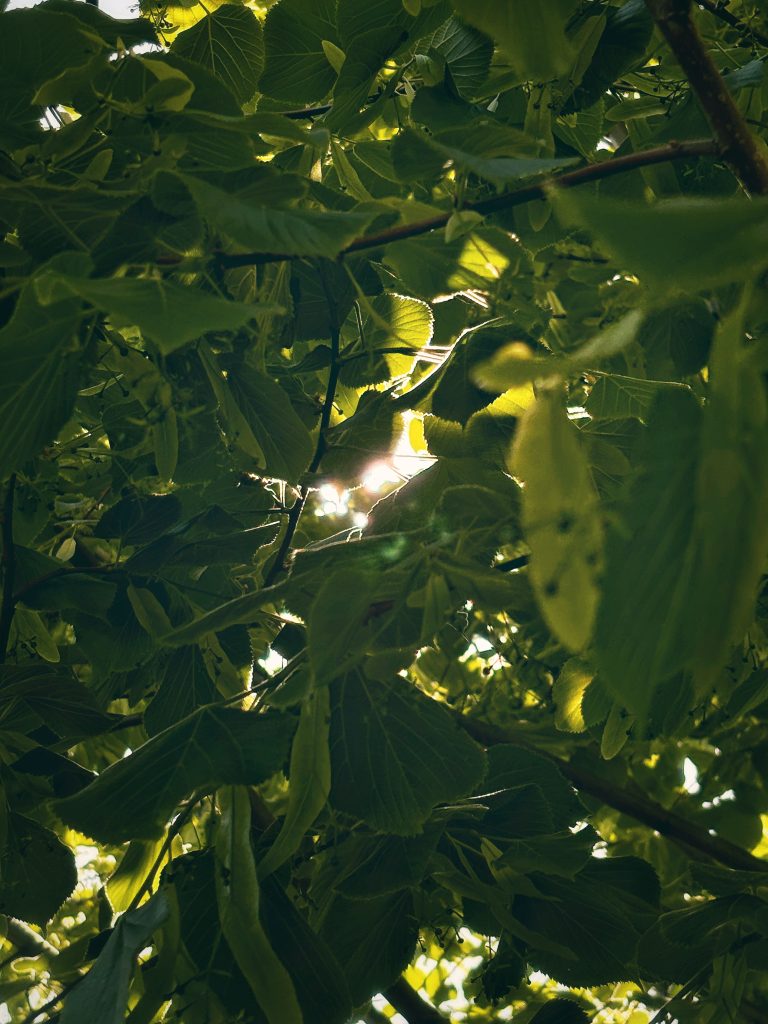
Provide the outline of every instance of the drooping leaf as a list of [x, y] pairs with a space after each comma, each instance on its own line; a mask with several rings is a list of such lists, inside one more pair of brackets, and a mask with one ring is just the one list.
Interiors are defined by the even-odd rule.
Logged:
[[245, 366], [235, 366], [228, 373], [228, 383], [231, 394], [264, 454], [264, 469], [269, 476], [295, 483], [303, 472], [307, 469], [314, 451], [314, 444], [307, 428], [297, 414], [286, 392], [276, 381]]
[[135, 837], [151, 839], [159, 835], [179, 802], [196, 791], [209, 790], [225, 784], [257, 784], [279, 769], [285, 759], [294, 725], [290, 718], [276, 713], [261, 715], [224, 707], [205, 707], [155, 736], [129, 756], [111, 765], [89, 787], [57, 804], [58, 814], [86, 834], [102, 841], [121, 842]]
[[747, 365], [749, 348], [744, 335], [744, 301], [717, 328], [710, 361], [711, 387], [702, 423], [701, 460], [698, 471], [695, 522], [696, 557], [690, 622], [697, 639], [691, 664], [700, 693], [716, 681], [733, 645], [741, 639], [752, 621], [756, 596], [768, 549], [768, 527], [762, 511], [768, 502], [768, 464], [765, 453], [768, 442], [768, 413], [763, 375]]
[[221, 814], [217, 830], [215, 850], [215, 880], [218, 909], [222, 932], [258, 1003], [270, 1024], [303, 1024], [303, 1017], [292, 980], [284, 965], [277, 957], [260, 922], [259, 915], [260, 891], [251, 842], [251, 811], [247, 790], [243, 787], [226, 788], [219, 795]]
[[590, 641], [599, 599], [598, 578], [602, 561], [603, 535], [597, 495], [575, 427], [570, 423], [557, 393], [545, 393], [531, 406], [518, 431], [512, 455], [513, 472], [525, 483], [522, 499], [522, 517], [526, 538], [531, 549], [530, 575], [544, 616], [555, 634], [570, 650], [579, 651]]
[[331, 787], [331, 769], [329, 747], [330, 704], [328, 687], [317, 687], [310, 694], [302, 706], [299, 723], [293, 741], [289, 774], [290, 785], [288, 807], [280, 832], [259, 864], [258, 871], [262, 880], [294, 854], [304, 835], [325, 805]]
[[602, 683], [622, 706], [642, 715], [647, 711], [656, 686], [682, 669], [690, 655], [692, 637], [687, 631], [693, 551], [691, 542], [694, 516], [694, 493], [701, 412], [693, 395], [685, 389], [670, 389], [657, 397], [641, 447], [638, 467], [627, 499], [608, 532], [600, 606], [595, 629], [595, 656]]
[[169, 910], [165, 896], [161, 890], [145, 904], [121, 915], [95, 963], [82, 982], [66, 997], [61, 1018], [63, 1024], [117, 1024], [124, 1020], [131, 976], [133, 972], [137, 955], [168, 916]]

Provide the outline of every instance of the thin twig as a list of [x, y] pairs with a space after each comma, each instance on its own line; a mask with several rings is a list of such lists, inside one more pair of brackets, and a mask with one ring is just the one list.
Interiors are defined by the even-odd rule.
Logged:
[[[510, 209], [547, 196], [547, 190], [553, 186], [565, 188], [604, 179], [633, 170], [665, 162], [702, 157], [716, 157], [721, 154], [718, 144], [712, 140], [692, 140], [676, 142], [592, 164], [501, 195], [464, 204], [464, 209], [486, 215]], [[413, 238], [444, 227], [453, 214], [452, 209], [427, 219], [402, 225], [356, 239], [340, 252], [340, 256], [364, 250], [379, 248], [392, 242]], [[289, 254], [263, 253], [250, 252], [237, 254], [220, 253], [215, 257], [219, 265], [230, 268], [286, 261], [297, 258]]]
[[8, 482], [2, 510], [0, 514], [0, 532], [2, 536], [2, 555], [0, 559], [3, 575], [2, 596], [0, 600], [0, 663], [4, 663], [7, 653], [11, 627], [15, 609], [14, 583], [16, 564], [13, 534], [13, 515], [16, 475], [12, 474]]
[[[309, 474], [316, 473], [320, 466], [326, 447], [326, 433], [330, 424], [340, 369], [340, 328], [337, 303], [320, 269], [321, 277], [326, 296], [329, 311], [331, 352], [328, 380], [320, 418], [318, 437], [316, 447], [308, 469]], [[310, 488], [307, 484], [302, 484], [295, 502], [289, 511], [285, 532], [274, 560], [265, 577], [264, 586], [271, 586], [284, 569], [302, 513], [305, 507]]]
[[754, 40], [764, 46], [768, 46], [768, 37], [737, 17], [725, 7], [724, 3], [719, 0], [696, 0], [697, 5], [707, 11], [720, 20], [732, 27], [741, 34]]
[[713, 130], [722, 155], [747, 191], [753, 195], [768, 195], [768, 164], [723, 78], [707, 50], [692, 17], [691, 0], [644, 0], [675, 58], [684, 72]]

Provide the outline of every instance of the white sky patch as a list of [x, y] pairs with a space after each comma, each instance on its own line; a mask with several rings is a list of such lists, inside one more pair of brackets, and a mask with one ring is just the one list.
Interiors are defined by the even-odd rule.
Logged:
[[271, 676], [285, 667], [287, 663], [286, 659], [284, 658], [274, 650], [270, 648], [267, 654], [258, 660], [258, 664]]
[[372, 493], [378, 493], [382, 488], [388, 484], [395, 484], [400, 482], [401, 477], [388, 462], [381, 460], [370, 465], [364, 473], [362, 480], [362, 485], [365, 490]]
[[318, 495], [319, 501], [315, 510], [315, 515], [319, 517], [345, 515], [348, 511], [348, 505], [350, 494], [348, 490], [327, 482], [319, 488]]
[[[122, 19], [129, 19], [139, 17], [139, 8], [138, 4], [129, 0], [99, 0], [99, 8], [105, 13], [112, 17]], [[29, 8], [37, 5], [42, 0], [10, 0], [7, 10]]]
[[698, 770], [694, 762], [690, 759], [686, 757], [683, 764], [683, 770], [684, 778], [683, 787], [690, 795], [695, 795], [699, 793], [701, 788], [698, 781], [699, 775]]

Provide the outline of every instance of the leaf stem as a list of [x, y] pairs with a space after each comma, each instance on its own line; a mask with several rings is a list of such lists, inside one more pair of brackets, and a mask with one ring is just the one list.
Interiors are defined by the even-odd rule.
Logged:
[[722, 155], [747, 191], [753, 195], [768, 195], [768, 164], [723, 78], [707, 50], [692, 18], [690, 0], [645, 0], [646, 5], [695, 93], [714, 132]]

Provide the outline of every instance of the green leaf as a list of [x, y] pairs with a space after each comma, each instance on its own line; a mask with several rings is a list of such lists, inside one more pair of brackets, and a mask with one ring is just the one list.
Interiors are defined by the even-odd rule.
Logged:
[[619, 754], [626, 744], [630, 736], [632, 727], [636, 717], [628, 714], [619, 704], [614, 703], [609, 713], [603, 729], [600, 746], [601, 756], [608, 761]]
[[259, 876], [261, 880], [278, 868], [295, 853], [308, 828], [312, 825], [327, 801], [331, 784], [331, 769], [329, 747], [330, 704], [328, 687], [321, 687], [313, 690], [302, 705], [298, 727], [293, 740], [289, 773], [290, 786], [287, 812], [279, 833], [259, 863]]
[[16, 122], [22, 125], [40, 127], [36, 123], [40, 112], [30, 105], [37, 88], [69, 67], [85, 65], [104, 46], [97, 37], [89, 37], [83, 25], [67, 14], [42, 9], [2, 12], [3, 31], [0, 35], [0, 122]]
[[336, 74], [326, 57], [322, 43], [327, 40], [338, 46], [342, 45], [336, 29], [336, 5], [334, 0], [282, 0], [270, 8], [264, 25], [265, 67], [259, 83], [260, 90], [269, 96], [300, 103], [324, 99], [334, 83]]
[[[399, 295], [393, 292], [384, 292], [373, 297], [362, 309], [361, 326], [357, 324], [357, 317], [350, 316], [342, 331], [342, 341], [350, 341], [343, 349], [340, 381], [349, 386], [360, 386], [364, 383], [377, 383], [405, 375], [409, 372], [418, 349], [429, 344], [433, 335], [434, 317], [429, 306], [420, 300]], [[406, 352], [378, 353], [378, 349], [400, 349]], [[413, 349], [413, 355], [408, 354], [408, 349]]]
[[695, 539], [697, 551], [692, 584], [691, 630], [695, 630], [696, 640], [691, 666], [699, 693], [715, 684], [734, 644], [742, 639], [754, 617], [755, 603], [768, 552], [768, 524], [761, 510], [768, 504], [768, 415], [764, 375], [749, 364], [750, 345], [745, 336], [744, 317], [749, 294], [719, 325], [714, 341], [709, 365], [711, 385], [702, 423], [701, 456], [696, 485]]
[[215, 881], [219, 917], [223, 934], [258, 1003], [270, 1024], [303, 1024], [303, 1017], [292, 980], [285, 967], [276, 955], [259, 920], [260, 889], [251, 844], [251, 809], [247, 790], [242, 787], [225, 789], [219, 796], [221, 812], [216, 834], [215, 855], [216, 860]]
[[170, 50], [207, 68], [232, 92], [241, 104], [250, 99], [256, 91], [264, 60], [261, 24], [250, 9], [229, 3], [225, 3], [207, 15], [191, 28], [177, 35]]
[[136, 494], [126, 496], [104, 512], [96, 528], [96, 536], [107, 538], [119, 538], [125, 546], [142, 545], [152, 541], [169, 531], [181, 519], [182, 505], [176, 495]]
[[529, 1024], [588, 1024], [590, 1018], [582, 1007], [568, 999], [557, 998], [545, 1004], [531, 1019]]
[[32, 715], [35, 722], [46, 725], [61, 737], [82, 737], [104, 733], [119, 719], [102, 711], [90, 691], [70, 674], [61, 669], [38, 664], [32, 665], [4, 667], [0, 676], [0, 705], [3, 726], [10, 729], [16, 715]]
[[380, 579], [370, 572], [351, 567], [332, 573], [322, 584], [312, 605], [307, 624], [307, 639], [310, 664], [316, 686], [324, 686], [343, 675], [360, 663], [373, 646], [378, 635], [390, 625], [394, 604], [392, 599], [382, 598]]
[[202, 214], [211, 225], [245, 248], [263, 253], [283, 253], [287, 255], [335, 257], [343, 248], [361, 234], [374, 218], [374, 212], [357, 212], [322, 211], [311, 209], [277, 209], [256, 205], [251, 201], [245, 201], [199, 179], [184, 175], [183, 180]]
[[378, 829], [400, 835], [417, 835], [435, 805], [466, 796], [478, 783], [484, 772], [485, 760], [482, 752], [443, 708], [400, 679], [384, 683], [354, 673], [332, 687], [331, 751], [333, 783], [330, 800], [335, 808], [358, 817]]
[[422, 41], [419, 49], [426, 49], [428, 43], [428, 52], [435, 51], [444, 59], [451, 84], [459, 95], [466, 99], [470, 99], [476, 94], [487, 78], [493, 53], [493, 41], [482, 33], [463, 23], [457, 17], [451, 17], [431, 36]]
[[282, 599], [286, 589], [285, 583], [250, 593], [245, 594], [215, 608], [203, 615], [159, 638], [162, 644], [172, 647], [179, 647], [196, 642], [210, 633], [219, 632], [233, 625], [252, 623], [260, 610]]
[[151, 869], [161, 852], [165, 841], [165, 837], [154, 840], [131, 840], [117, 868], [107, 881], [106, 890], [110, 905], [115, 912], [120, 913], [128, 910], [141, 890]]
[[271, 378], [244, 365], [235, 365], [228, 372], [229, 390], [264, 455], [261, 468], [271, 477], [295, 483], [308, 467], [313, 455], [315, 445], [307, 428], [299, 417], [285, 390]]
[[334, 851], [337, 874], [332, 886], [340, 893], [350, 898], [367, 900], [377, 896], [398, 892], [404, 889], [418, 887], [424, 878], [429, 860], [440, 838], [441, 829], [432, 827], [417, 837], [387, 836], [351, 836]]
[[400, 420], [400, 413], [396, 401], [387, 393], [368, 391], [362, 395], [354, 414], [328, 430], [325, 435], [327, 446], [323, 456], [322, 469], [343, 481], [356, 482], [370, 463], [387, 457], [394, 441]]
[[411, 960], [418, 937], [418, 929], [413, 911], [413, 899], [409, 890], [363, 901], [348, 899], [336, 894], [329, 909], [323, 917], [319, 933], [332, 947], [344, 967], [353, 1002], [360, 1004], [395, 981]]
[[518, 872], [529, 874], [535, 872], [541, 872], [551, 875], [573, 878], [590, 859], [595, 840], [595, 834], [592, 829], [587, 828], [575, 833], [569, 831], [547, 835], [505, 839], [503, 853], [494, 863], [499, 867], [509, 867]]
[[577, 652], [587, 645], [591, 637], [600, 593], [598, 581], [603, 552], [603, 535], [598, 498], [576, 429], [570, 422], [557, 392], [543, 393], [528, 411], [519, 428], [512, 455], [513, 471], [525, 484], [522, 497], [522, 523], [531, 552], [529, 572], [542, 612], [549, 626], [566, 647]]
[[262, 888], [260, 908], [265, 929], [276, 952], [291, 974], [304, 1018], [304, 1024], [346, 1024], [353, 1013], [345, 971], [337, 958], [335, 936], [327, 943], [310, 925], [283, 888], [272, 877], [266, 880]]
[[77, 295], [106, 314], [119, 324], [136, 325], [166, 355], [210, 331], [233, 330], [242, 326], [258, 314], [280, 311], [280, 307], [259, 304], [259, 306], [224, 299], [159, 279], [86, 279], [60, 273], [49, 273], [40, 278], [39, 287], [51, 288], [52, 295]]
[[[497, 744], [489, 749], [487, 775], [479, 790], [479, 802], [488, 804], [490, 808], [484, 819], [484, 832], [500, 829], [505, 836], [519, 838], [533, 835], [560, 833], [584, 818], [584, 808], [573, 789], [552, 761], [538, 753], [510, 744]], [[528, 795], [535, 788], [535, 795], [545, 812], [548, 826], [545, 830], [535, 827], [535, 823], [523, 820], [516, 821], [513, 812], [515, 803], [508, 798]], [[497, 807], [489, 797], [496, 794], [501, 798]]]
[[394, 54], [403, 40], [403, 31], [395, 23], [367, 31], [356, 38], [342, 65], [334, 87], [332, 107], [326, 118], [326, 122], [331, 131], [341, 132], [364, 105], [373, 85], [375, 78], [384, 62]]
[[647, 713], [654, 691], [663, 681], [676, 675], [688, 661], [694, 640], [688, 630], [690, 590], [693, 553], [692, 543], [697, 455], [701, 411], [689, 390], [669, 389], [657, 397], [638, 455], [639, 462], [627, 498], [616, 511], [607, 535], [601, 600], [595, 631], [595, 659], [602, 683], [620, 705], [642, 716]]
[[161, 891], [145, 904], [120, 916], [108, 940], [93, 966], [83, 980], [65, 999], [61, 1018], [62, 1024], [119, 1024], [124, 1020], [131, 978], [137, 955], [168, 917], [169, 909], [165, 895]]
[[595, 419], [617, 419], [633, 417], [645, 421], [656, 398], [662, 392], [689, 390], [685, 385], [674, 382], [647, 380], [610, 373], [599, 373], [585, 404], [586, 411]]
[[4, 845], [0, 855], [0, 913], [42, 926], [46, 924], [72, 892], [77, 882], [77, 869], [72, 851], [59, 840], [55, 833], [23, 815], [10, 811], [4, 818]]
[[[553, 684], [552, 695], [554, 704], [556, 728], [566, 732], [579, 733], [600, 721], [608, 714], [611, 702], [604, 694], [600, 683], [595, 677], [594, 670], [585, 662], [576, 658], [571, 658], [563, 665]], [[585, 704], [589, 692], [589, 704]]]
[[[33, 278], [23, 288], [12, 317], [0, 331], [0, 359], [4, 368], [0, 390], [0, 410], [4, 425], [0, 442], [0, 480], [22, 467], [27, 460], [37, 455], [43, 446], [51, 443], [71, 413], [77, 391], [79, 354], [76, 332], [81, 319], [78, 300], [68, 299], [44, 306], [39, 302], [36, 286], [38, 280]], [[74, 255], [68, 260], [58, 256], [48, 265], [52, 268], [78, 261], [81, 257]]]
[[654, 871], [646, 862], [634, 857], [618, 857], [603, 860], [591, 858], [587, 866], [576, 876], [575, 884], [562, 879], [541, 877], [538, 885], [548, 898], [540, 900], [524, 897], [516, 898], [514, 911], [528, 928], [578, 951], [578, 960], [567, 960], [543, 949], [529, 952], [529, 961], [562, 983], [572, 986], [591, 986], [637, 978], [639, 971], [634, 958], [639, 935], [656, 919], [659, 899], [659, 883]]
[[438, 176], [446, 167], [468, 172], [497, 183], [507, 183], [550, 172], [576, 162], [572, 157], [541, 159], [535, 156], [536, 148], [534, 140], [518, 130], [501, 126], [492, 122], [479, 122], [474, 125], [460, 129], [450, 129], [428, 134], [405, 128], [393, 140], [391, 151], [394, 168], [404, 181], [423, 180]]
[[[519, 341], [504, 346], [486, 362], [479, 365], [473, 371], [472, 377], [479, 386], [496, 392], [500, 392], [532, 380], [576, 374], [593, 367], [620, 354], [634, 342], [643, 317], [642, 310], [633, 310], [617, 321], [609, 325], [580, 347], [566, 354], [554, 353], [547, 357], [534, 357], [529, 349]], [[605, 413], [602, 418], [629, 416], [628, 412], [616, 411], [612, 413]], [[655, 395], [656, 382], [639, 382], [647, 385], [651, 395]], [[593, 393], [605, 375], [601, 375], [592, 390]]]
[[155, 736], [127, 757], [112, 764], [92, 783], [79, 793], [58, 802], [57, 811], [62, 818], [86, 834], [104, 842], [122, 842], [132, 838], [153, 839], [159, 834], [182, 799], [197, 791], [208, 791], [225, 784], [259, 784], [279, 769], [287, 755], [288, 745], [294, 726], [291, 718], [274, 713], [263, 715], [222, 707], [205, 707]]
[[574, 0], [553, 0], [543, 6], [535, 0], [515, 0], [515, 3], [500, 4], [492, 0], [452, 0], [454, 8], [462, 19], [493, 38], [504, 50], [521, 78], [536, 81], [546, 81], [568, 70], [573, 57], [571, 48], [565, 34], [566, 23], [577, 6]]
[[188, 646], [175, 651], [168, 660], [157, 691], [144, 712], [143, 723], [149, 735], [154, 735], [172, 726], [203, 706], [214, 702], [219, 696], [205, 666], [199, 647]]
[[644, 0], [626, 0], [622, 7], [607, 7], [605, 25], [588, 66], [565, 108], [568, 112], [590, 107], [600, 99], [616, 80], [639, 64], [644, 56], [653, 32], [653, 20]]
[[768, 200], [739, 198], [688, 198], [663, 200], [651, 205], [635, 203], [569, 191], [554, 191], [550, 198], [563, 225], [587, 229], [623, 270], [634, 272], [654, 296], [679, 292], [696, 293], [704, 289], [750, 278], [768, 265], [765, 241], [768, 219]]

